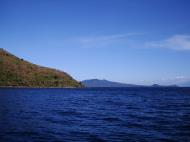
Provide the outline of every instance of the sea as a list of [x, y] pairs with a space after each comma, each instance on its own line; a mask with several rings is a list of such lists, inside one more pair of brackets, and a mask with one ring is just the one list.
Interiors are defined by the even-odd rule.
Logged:
[[167, 88], [145, 87], [143, 88], [83, 88], [79, 89], [69, 88], [2, 88], [0, 90], [0, 142], [190, 142], [190, 88], [173, 87]]

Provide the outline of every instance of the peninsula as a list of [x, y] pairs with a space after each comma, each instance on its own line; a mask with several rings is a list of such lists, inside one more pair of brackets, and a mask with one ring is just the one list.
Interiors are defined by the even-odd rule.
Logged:
[[12, 54], [1, 48], [0, 51], [0, 87], [57, 87], [64, 88], [62, 87], [76, 88], [83, 87], [83, 85], [79, 82], [74, 79], [68, 74], [65, 72], [50, 68], [40, 66], [29, 62], [17, 57]]

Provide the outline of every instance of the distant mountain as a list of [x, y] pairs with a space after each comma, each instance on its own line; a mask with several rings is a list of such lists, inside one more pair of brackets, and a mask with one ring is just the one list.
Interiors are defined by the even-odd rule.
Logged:
[[116, 82], [114, 82], [106, 80], [92, 79], [88, 80], [86, 80], [82, 81], [82, 84], [86, 87], [140, 87], [140, 85], [128, 84]]
[[88, 79], [90, 80], [85, 80], [81, 82], [85, 87], [179, 87], [176, 85], [166, 85], [164, 86], [165, 85], [154, 84], [150, 86], [146, 86], [133, 84], [129, 84], [117, 82], [114, 82], [106, 80], [92, 79]]
[[158, 84], [154, 84], [150, 87], [160, 87], [162, 86]]
[[64, 72], [58, 70], [40, 66], [30, 63], [11, 54], [3, 49], [0, 49], [0, 86], [6, 87], [10, 87], [14, 86], [19, 87], [82, 87], [83, 85], [72, 78], [71, 76]]

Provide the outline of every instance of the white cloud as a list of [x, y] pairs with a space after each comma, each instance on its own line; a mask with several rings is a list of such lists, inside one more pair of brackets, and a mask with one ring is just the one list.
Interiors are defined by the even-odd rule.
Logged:
[[142, 35], [142, 33], [125, 33], [127, 34], [122, 34], [106, 35], [96, 36], [80, 37], [70, 39], [70, 41], [80, 44], [81, 47], [88, 48], [99, 48], [106, 47], [114, 45], [119, 45], [117, 44], [125, 43], [125, 44], [129, 41], [132, 36], [135, 36]]
[[171, 36], [170, 38], [160, 41], [150, 42], [145, 43], [145, 46], [148, 47], [163, 48], [167, 48], [177, 50], [190, 50], [190, 35], [173, 35], [175, 36]]
[[175, 79], [182, 80], [186, 79], [186, 77], [184, 76], [176, 76]]

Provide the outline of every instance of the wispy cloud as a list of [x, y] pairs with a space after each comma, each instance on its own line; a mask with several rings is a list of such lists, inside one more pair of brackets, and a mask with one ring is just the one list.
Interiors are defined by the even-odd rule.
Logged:
[[115, 47], [119, 47], [124, 46], [127, 48], [165, 48], [173, 50], [190, 50], [190, 35], [177, 35], [179, 34], [174, 35], [162, 40], [152, 41], [148, 41], [147, 37], [147, 33], [126, 33], [124, 34], [118, 34], [104, 35], [86, 36], [82, 36], [65, 39], [63, 43], [65, 43], [69, 45], [85, 48], [96, 48]]
[[138, 36], [143, 34], [141, 33], [128, 33], [124, 34], [118, 34], [108, 35], [92, 36], [80, 37], [69, 39], [73, 42], [77, 42], [76, 43], [80, 44], [81, 47], [86, 48], [98, 48], [107, 47], [120, 44], [122, 43], [124, 44], [125, 42], [125, 44], [129, 41], [132, 36]]
[[167, 39], [159, 41], [147, 42], [145, 44], [146, 47], [162, 48], [167, 48], [177, 50], [190, 50], [190, 35], [176, 35], [172, 36]]

